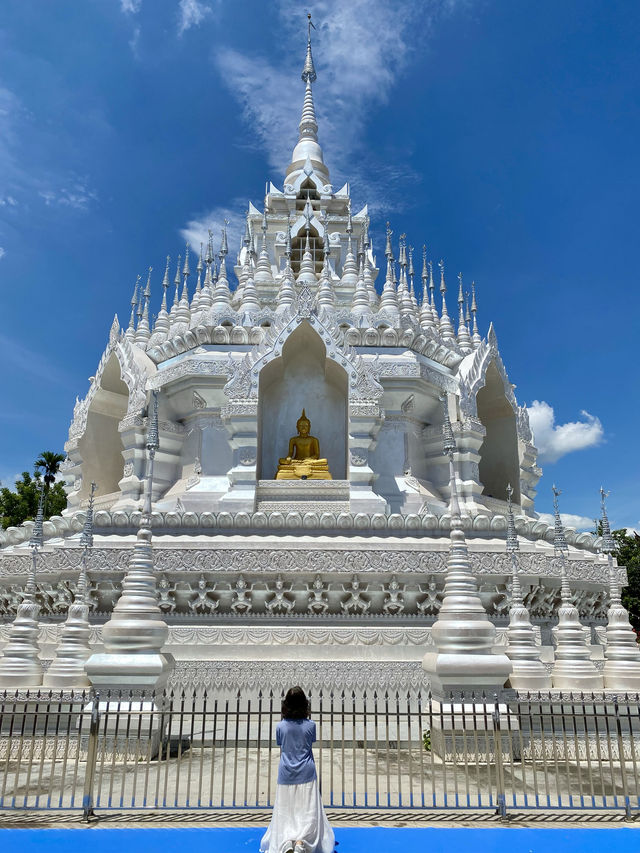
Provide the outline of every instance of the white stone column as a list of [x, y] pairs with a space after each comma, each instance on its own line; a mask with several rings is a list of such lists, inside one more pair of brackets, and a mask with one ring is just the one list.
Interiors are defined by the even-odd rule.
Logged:
[[605, 504], [606, 492], [601, 488], [601, 497], [602, 515], [601, 519], [602, 535], [602, 551], [606, 556], [608, 565], [610, 596], [610, 605], [607, 613], [608, 621], [606, 629], [605, 664], [603, 672], [605, 688], [629, 692], [640, 692], [640, 651], [635, 633], [629, 621], [628, 611], [622, 606], [620, 588], [616, 576], [612, 553], [615, 549], [615, 542], [612, 537]]
[[445, 405], [444, 434], [444, 451], [448, 456], [451, 494], [450, 513], [451, 517], [450, 548], [443, 598], [437, 619], [432, 628], [431, 635], [436, 651], [426, 653], [423, 659], [423, 667], [428, 675], [435, 698], [447, 700], [451, 694], [457, 695], [473, 691], [492, 695], [501, 690], [512, 670], [512, 664], [505, 654], [494, 652], [496, 631], [483, 606], [478, 591], [476, 580], [471, 570], [466, 541], [457, 495], [455, 457], [456, 447], [448, 412]]
[[81, 543], [83, 547], [78, 583], [74, 600], [68, 609], [68, 616], [63, 626], [54, 658], [43, 679], [43, 686], [54, 688], [60, 687], [82, 688], [89, 687], [91, 683], [88, 678], [85, 669], [85, 664], [91, 653], [89, 643], [90, 628], [89, 623], [89, 607], [87, 601], [87, 567], [89, 554], [93, 544], [93, 526], [95, 482], [92, 483]]
[[541, 650], [536, 643], [535, 631], [531, 623], [528, 610], [524, 604], [519, 574], [517, 557], [519, 546], [513, 513], [511, 497], [513, 490], [510, 483], [507, 488], [508, 502], [508, 524], [506, 548], [511, 557], [512, 567], [512, 599], [509, 614], [509, 624], [507, 630], [507, 644], [506, 653], [512, 663], [513, 669], [507, 684], [517, 690], [536, 691], [550, 689], [552, 680], [541, 660]]
[[561, 604], [558, 611], [558, 624], [554, 627], [552, 632], [556, 640], [555, 662], [552, 671], [552, 687], [565, 690], [588, 691], [603, 689], [603, 677], [598, 671], [591, 659], [591, 654], [579, 616], [579, 612], [572, 602], [571, 593], [566, 571], [566, 553], [568, 549], [559, 512], [558, 501], [559, 490], [553, 485], [555, 524], [554, 549], [561, 562]]
[[38, 634], [38, 617], [40, 608], [35, 599], [37, 560], [39, 551], [43, 543], [43, 524], [44, 484], [40, 483], [38, 507], [30, 541], [32, 552], [32, 562], [26, 585], [25, 597], [18, 607], [16, 616], [10, 628], [9, 638], [0, 661], [0, 688], [38, 687], [42, 684], [43, 668], [39, 655]]
[[370, 453], [376, 447], [376, 437], [384, 420], [376, 400], [349, 400], [348, 411], [348, 453], [347, 464], [349, 484], [349, 498], [352, 512], [376, 513], [385, 511], [386, 503], [384, 498], [374, 492], [373, 487], [376, 476], [370, 464]]
[[220, 508], [233, 512], [254, 512], [255, 506], [257, 479], [258, 436], [258, 399], [249, 398], [241, 400], [231, 400], [229, 404], [220, 411], [231, 435], [230, 443], [234, 453], [234, 464], [227, 474], [230, 486], [229, 491], [220, 500]]
[[155, 453], [158, 447], [157, 394], [153, 393], [153, 415], [149, 420], [147, 439], [148, 458], [145, 503], [134, 549], [122, 586], [122, 593], [114, 608], [111, 618], [103, 628], [104, 651], [92, 654], [86, 664], [86, 672], [94, 688], [101, 691], [109, 689], [151, 693], [163, 688], [174, 665], [172, 656], [161, 653], [169, 632], [158, 604], [152, 545], [151, 516], [151, 494]]

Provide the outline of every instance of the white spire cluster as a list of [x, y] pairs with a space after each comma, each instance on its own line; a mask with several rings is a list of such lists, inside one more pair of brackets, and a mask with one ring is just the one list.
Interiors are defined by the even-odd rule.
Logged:
[[331, 185], [320, 144], [312, 88], [317, 78], [310, 39], [313, 25], [309, 15], [306, 53], [301, 76], [305, 88], [297, 141], [287, 170], [283, 191], [268, 182], [261, 211], [249, 203], [244, 232], [235, 263], [230, 264], [226, 220], [222, 231], [219, 252], [215, 253], [211, 230], [200, 246], [194, 283], [191, 272], [190, 245], [177, 258], [171, 304], [167, 293], [170, 287], [169, 256], [162, 281], [162, 300], [156, 316], [151, 313], [151, 266], [144, 288], [138, 276], [131, 301], [131, 317], [124, 336], [132, 344], [161, 358], [160, 349], [169, 355], [173, 350], [171, 342], [201, 327], [216, 328], [220, 323], [252, 329], [254, 325], [268, 326], [275, 317], [296, 309], [302, 290], [310, 294], [314, 309], [330, 321], [339, 316], [339, 324], [380, 333], [389, 327], [398, 333], [387, 336], [390, 343], [407, 329], [433, 340], [444, 359], [451, 352], [458, 361], [479, 348], [483, 340], [478, 330], [475, 281], [466, 295], [459, 274], [457, 332], [448, 311], [444, 261], [439, 261], [441, 305], [436, 305], [433, 264], [423, 246], [422, 271], [416, 282], [413, 248], [402, 233], [394, 247], [391, 226], [387, 223], [384, 279], [379, 275], [366, 206], [354, 214], [348, 184], [336, 192]]

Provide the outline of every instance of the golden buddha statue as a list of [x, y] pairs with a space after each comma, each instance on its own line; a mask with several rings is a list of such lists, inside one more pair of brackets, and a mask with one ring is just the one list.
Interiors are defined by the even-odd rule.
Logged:
[[275, 480], [287, 480], [294, 479], [301, 480], [311, 479], [332, 480], [326, 458], [319, 458], [319, 444], [318, 439], [310, 434], [310, 422], [303, 407], [302, 414], [296, 425], [298, 434], [289, 440], [288, 457], [280, 458]]

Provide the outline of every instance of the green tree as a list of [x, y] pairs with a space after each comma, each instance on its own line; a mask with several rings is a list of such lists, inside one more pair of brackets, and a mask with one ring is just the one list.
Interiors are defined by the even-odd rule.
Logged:
[[629, 611], [630, 621], [636, 631], [640, 631], [640, 536], [634, 532], [628, 533], [623, 529], [612, 531], [617, 544], [615, 555], [619, 564], [626, 566], [628, 577], [628, 584], [622, 592], [622, 602], [625, 608]]
[[65, 460], [65, 455], [49, 451], [43, 451], [35, 462], [35, 468], [41, 470], [44, 478], [44, 486], [47, 493], [53, 483], [54, 483], [61, 464]]
[[[43, 461], [46, 454], [42, 454], [35, 466], [34, 475], [23, 472], [21, 477], [17, 479], [13, 490], [7, 487], [0, 488], [0, 525], [4, 528], [19, 525], [26, 520], [35, 518], [38, 504], [38, 493], [39, 485], [42, 480], [42, 474], [38, 462]], [[44, 516], [46, 520], [53, 515], [59, 515], [66, 506], [67, 499], [63, 484], [59, 482], [50, 482], [47, 489], [45, 478], [45, 487], [46, 499], [44, 509]], [[51, 457], [60, 457], [59, 461], [55, 463], [58, 467], [63, 458], [60, 454], [51, 454]]]

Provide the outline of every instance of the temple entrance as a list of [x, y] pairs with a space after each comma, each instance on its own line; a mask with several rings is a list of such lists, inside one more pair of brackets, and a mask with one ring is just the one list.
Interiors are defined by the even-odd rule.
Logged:
[[507, 500], [507, 486], [510, 482], [513, 489], [513, 499], [515, 503], [520, 503], [520, 481], [517, 434], [515, 413], [505, 394], [503, 382], [493, 361], [487, 369], [484, 387], [479, 391], [476, 398], [478, 416], [487, 433], [480, 449], [479, 478], [484, 487], [483, 494], [500, 500]]
[[260, 374], [259, 405], [258, 479], [275, 479], [279, 459], [287, 456], [290, 438], [298, 433], [296, 425], [304, 408], [311, 425], [311, 432], [319, 441], [319, 456], [326, 458], [333, 479], [346, 480], [348, 378], [346, 372], [326, 356], [326, 349], [320, 337], [306, 321], [293, 332], [284, 345], [281, 357], [266, 365]]

